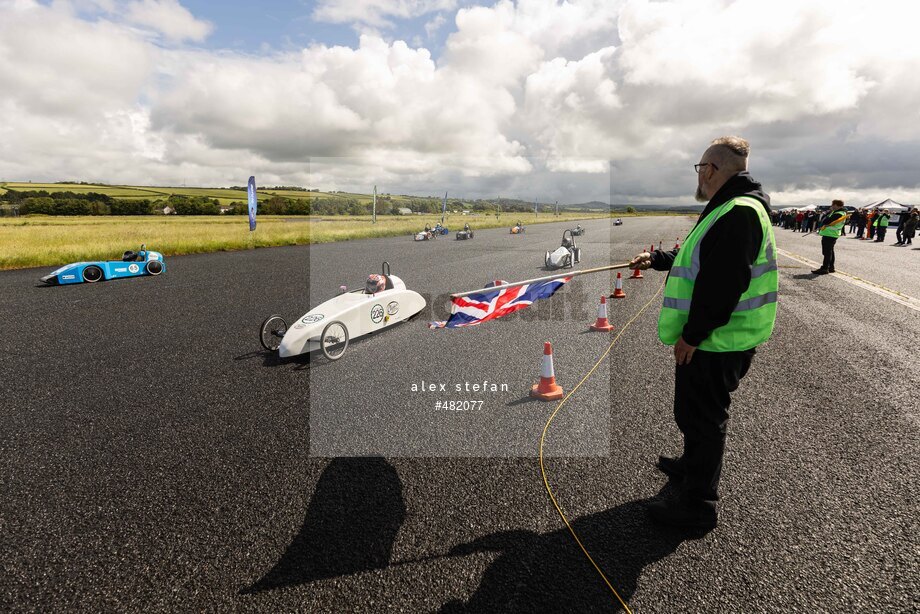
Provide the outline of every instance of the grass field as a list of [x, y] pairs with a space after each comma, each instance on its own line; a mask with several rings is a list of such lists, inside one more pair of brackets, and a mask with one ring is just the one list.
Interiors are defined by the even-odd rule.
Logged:
[[[180, 216], [58, 217], [34, 216], [19, 218], [0, 218], [0, 269], [51, 266], [82, 260], [101, 260], [117, 258], [127, 249], [137, 249], [141, 243], [166, 255], [176, 255], [274, 246], [329, 242], [364, 238], [405, 235], [407, 239], [428, 224], [433, 225], [440, 217], [433, 215], [404, 217], [378, 217], [378, 224], [372, 224], [369, 216], [260, 216], [256, 232], [249, 233], [246, 216]], [[535, 219], [533, 215], [503, 215], [499, 221], [493, 216], [450, 216], [445, 224], [454, 232], [468, 222], [475, 229], [511, 226], [519, 219], [528, 224], [608, 217], [604, 214], [567, 214], [556, 217], [547, 214]]]
[[[149, 199], [166, 198], [171, 195], [200, 196], [218, 199], [223, 205], [236, 201], [246, 201], [247, 195], [246, 190], [233, 190], [225, 188], [209, 188], [154, 186], [128, 186], [55, 183], [41, 183], [7, 182], [0, 185], [0, 194], [8, 189], [20, 191], [36, 191], [43, 190], [51, 193], [67, 191], [82, 194], [94, 192], [128, 200], [144, 198]], [[275, 196], [298, 199], [320, 198], [329, 199], [354, 199], [362, 203], [370, 203], [373, 195], [338, 192], [311, 192], [292, 190], [259, 189], [257, 193], [259, 201]], [[412, 200], [416, 197], [390, 195], [391, 202], [398, 203]]]
[[[0, 195], [7, 189], [19, 191], [36, 191], [43, 190], [50, 193], [67, 191], [82, 194], [94, 192], [125, 200], [148, 199], [166, 199], [171, 195], [202, 196], [219, 200], [221, 205], [229, 205], [233, 202], [245, 202], [247, 198], [246, 190], [233, 190], [225, 188], [210, 188], [155, 186], [138, 186], [56, 183], [5, 182], [0, 185]], [[274, 196], [296, 199], [321, 198], [325, 200], [354, 200], [363, 204], [369, 204], [373, 198], [371, 194], [364, 194], [340, 192], [312, 192], [292, 190], [258, 189], [257, 194], [258, 201], [263, 201]], [[414, 200], [435, 200], [440, 204], [440, 196], [411, 196], [391, 194], [378, 194], [378, 199], [387, 199], [397, 207]], [[463, 207], [451, 196], [449, 206], [456, 211]], [[543, 207], [550, 207], [544, 203]]]

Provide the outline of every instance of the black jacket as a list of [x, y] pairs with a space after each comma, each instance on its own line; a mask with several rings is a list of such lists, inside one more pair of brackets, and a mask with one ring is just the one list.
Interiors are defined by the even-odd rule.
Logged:
[[[714, 223], [700, 243], [700, 270], [695, 282], [688, 319], [682, 334], [684, 341], [693, 346], [698, 346], [717, 328], [727, 324], [742, 294], [748, 289], [751, 279], [751, 269], [760, 249], [763, 239], [761, 224], [756, 212], [747, 207], [735, 207]], [[770, 198], [748, 172], [741, 172], [729, 179], [710, 200], [697, 220], [697, 225], [714, 209], [735, 197], [744, 196], [752, 197], [762, 203], [769, 215]], [[656, 250], [652, 255], [651, 267], [660, 271], [670, 270], [678, 250]]]
[[835, 211], [830, 211], [822, 217], [821, 221], [818, 227], [819, 228], [827, 225], [843, 216], [845, 217], [847, 213], [846, 209], [840, 209]]

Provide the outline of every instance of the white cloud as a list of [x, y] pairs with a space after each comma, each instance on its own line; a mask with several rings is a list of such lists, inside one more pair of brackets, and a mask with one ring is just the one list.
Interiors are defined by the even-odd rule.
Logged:
[[269, 181], [352, 190], [375, 181], [395, 192], [450, 190], [459, 194], [560, 198], [561, 202], [607, 198], [611, 184], [616, 202], [670, 202], [691, 197], [695, 179], [690, 166], [710, 139], [726, 133], [741, 133], [753, 142], [752, 171], [781, 199], [816, 199], [833, 193], [871, 200], [890, 195], [920, 203], [920, 43], [912, 33], [919, 9], [889, 0], [876, 3], [694, 0], [685, 2], [505, 1], [447, 12], [454, 2], [320, 3], [321, 18], [386, 28], [393, 20], [436, 13], [425, 30], [439, 31], [447, 14], [454, 23], [438, 59], [423, 48], [365, 33], [356, 47], [315, 45], [296, 53], [251, 55], [162, 46], [162, 40], [202, 40], [209, 27], [173, 1], [110, 5], [104, 0], [91, 0], [96, 18], [81, 18], [70, 5], [0, 0], [0, 149], [0, 179], [86, 178], [128, 182], [230, 184], [255, 173]]
[[296, 160], [305, 161], [312, 156], [354, 156], [381, 149], [411, 152], [417, 157], [450, 151], [457, 155], [480, 152], [484, 146], [497, 159], [520, 156], [523, 147], [502, 135], [501, 126], [515, 112], [511, 96], [479, 92], [470, 76], [438, 70], [426, 49], [414, 50], [399, 40], [391, 45], [376, 37], [362, 36], [359, 48], [316, 46], [295, 55], [278, 55], [267, 60], [186, 52], [177, 60], [171, 85], [156, 98], [153, 112], [154, 126], [170, 132], [201, 136], [215, 147], [227, 149], [249, 149], [275, 161]]
[[213, 26], [208, 22], [196, 19], [189, 10], [184, 7], [176, 0], [135, 0], [128, 4], [125, 11], [125, 19], [129, 22], [140, 26], [149, 28], [163, 35], [168, 39], [174, 41], [190, 40], [195, 42], [204, 40], [212, 30]]
[[393, 25], [393, 19], [405, 19], [417, 17], [438, 11], [453, 10], [456, 6], [458, 0], [319, 0], [313, 12], [313, 18], [318, 21], [337, 23], [362, 24], [377, 27], [389, 27]]
[[443, 15], [439, 13], [432, 19], [425, 23], [424, 28], [427, 36], [430, 40], [436, 34], [447, 21]]
[[115, 108], [131, 104], [150, 76], [153, 63], [153, 51], [150, 46], [116, 24], [103, 20], [89, 22], [78, 19], [68, 12], [50, 9], [33, 2], [19, 2], [6, 6], [0, 5], [0, 66], [0, 99], [32, 112], [76, 119], [82, 119]]

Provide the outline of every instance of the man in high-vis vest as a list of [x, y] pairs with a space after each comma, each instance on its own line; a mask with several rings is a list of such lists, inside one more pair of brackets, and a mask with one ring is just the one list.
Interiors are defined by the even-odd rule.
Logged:
[[843, 227], [846, 223], [847, 213], [843, 200], [832, 200], [830, 211], [824, 216], [817, 232], [821, 237], [823, 261], [821, 268], [812, 271], [813, 274], [827, 274], [835, 272], [835, 246], [837, 239], [841, 236]]
[[669, 271], [658, 326], [660, 341], [674, 347], [675, 367], [674, 418], [683, 436], [683, 453], [678, 457], [659, 456], [658, 469], [681, 483], [677, 496], [648, 504], [649, 515], [663, 524], [710, 529], [717, 525], [718, 487], [722, 466], [730, 397], [750, 368], [756, 347], [771, 337], [776, 314], [778, 278], [773, 231], [770, 222], [769, 197], [747, 171], [749, 144], [739, 137], [724, 137], [714, 140], [695, 167], [698, 176], [697, 201], [708, 203], [680, 249], [639, 254], [630, 263], [631, 268]]
[[873, 221], [873, 225], [876, 229], [875, 233], [876, 237], [875, 242], [884, 242], [885, 237], [890, 221], [890, 214], [888, 209], [883, 209], [875, 218]]

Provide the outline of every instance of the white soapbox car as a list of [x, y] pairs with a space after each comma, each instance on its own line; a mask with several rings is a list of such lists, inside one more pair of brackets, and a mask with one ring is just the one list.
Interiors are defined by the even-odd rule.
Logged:
[[547, 269], [556, 269], [569, 267], [573, 267], [575, 263], [579, 263], [581, 259], [581, 249], [577, 247], [571, 230], [564, 230], [561, 246], [552, 252], [546, 251], [544, 264]]
[[289, 329], [281, 315], [272, 315], [263, 322], [260, 331], [260, 340], [265, 349], [278, 352], [279, 357], [285, 358], [320, 350], [330, 360], [336, 360], [342, 357], [351, 339], [374, 333], [409, 319], [426, 307], [426, 301], [420, 294], [407, 289], [405, 284], [399, 277], [390, 274], [390, 264], [384, 261], [381, 275], [371, 275], [363, 288], [349, 291], [343, 286], [340, 294], [314, 308], [295, 322]]

